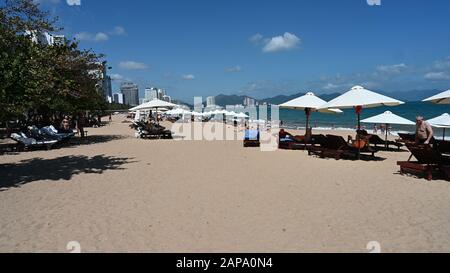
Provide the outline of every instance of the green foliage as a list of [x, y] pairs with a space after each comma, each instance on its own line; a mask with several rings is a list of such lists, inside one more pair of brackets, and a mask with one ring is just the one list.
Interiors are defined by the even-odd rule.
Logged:
[[45, 121], [62, 114], [76, 114], [82, 111], [107, 110], [107, 104], [97, 88], [98, 74], [91, 72], [101, 70], [101, 55], [96, 54], [89, 50], [80, 50], [76, 42], [67, 40], [61, 45], [48, 46], [32, 42], [28, 30], [39, 31], [51, 31], [55, 29], [54, 21], [48, 19], [48, 14], [39, 10], [38, 6], [31, 0], [7, 0], [0, 9], [0, 122], [15, 119], [31, 119], [38, 118]]

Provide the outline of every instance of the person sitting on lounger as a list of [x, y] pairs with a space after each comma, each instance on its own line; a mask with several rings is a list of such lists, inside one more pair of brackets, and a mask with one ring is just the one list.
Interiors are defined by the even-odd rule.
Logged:
[[428, 122], [424, 121], [424, 119], [421, 115], [416, 118], [416, 143], [421, 144], [430, 144], [431, 140], [432, 139], [434, 134], [433, 130], [431, 126]]
[[300, 142], [305, 140], [305, 138], [301, 136], [295, 136], [291, 134], [288, 132], [287, 132], [283, 129], [281, 129], [279, 133], [279, 137], [280, 139], [284, 139], [288, 138], [296, 141], [300, 141]]
[[65, 116], [61, 123], [60, 128], [58, 131], [62, 133], [65, 133], [72, 132], [71, 128], [70, 127], [70, 120], [68, 116]]

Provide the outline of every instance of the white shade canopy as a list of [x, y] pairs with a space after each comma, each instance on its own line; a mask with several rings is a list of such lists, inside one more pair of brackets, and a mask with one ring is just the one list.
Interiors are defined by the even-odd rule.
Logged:
[[332, 100], [319, 108], [322, 109], [328, 109], [337, 108], [344, 109], [353, 108], [358, 106], [362, 106], [364, 108], [370, 108], [382, 106], [397, 106], [405, 103], [404, 102], [382, 95], [366, 89], [361, 86], [356, 86], [344, 94]]
[[158, 99], [154, 99], [154, 100], [148, 102], [140, 105], [131, 109], [130, 110], [130, 111], [145, 110], [149, 110], [157, 108], [173, 108], [178, 106], [175, 104], [164, 101]]
[[384, 113], [361, 121], [362, 123], [383, 124], [389, 124], [408, 125], [415, 125], [415, 123], [411, 121], [397, 115], [396, 115], [389, 111], [388, 111]]
[[230, 112], [225, 113], [226, 116], [235, 116], [238, 114], [233, 111], [232, 111]]
[[227, 111], [223, 110], [216, 110], [212, 112], [211, 111], [212, 115], [223, 115], [227, 113]]
[[178, 109], [174, 109], [166, 112], [166, 114], [171, 115], [184, 115], [191, 114], [191, 112], [181, 108], [176, 108]]
[[427, 102], [431, 102], [437, 104], [450, 104], [450, 90], [448, 90], [446, 91], [431, 97], [424, 100], [422, 101]]
[[244, 113], [241, 112], [241, 113], [236, 114], [235, 117], [237, 118], [241, 118], [246, 119], [244, 118], [249, 118], [249, 116]]
[[318, 97], [317, 97], [314, 93], [310, 92], [300, 97], [279, 105], [281, 108], [299, 110], [304, 110], [308, 108], [314, 111], [324, 112], [331, 113], [342, 113], [342, 111], [338, 109], [330, 109], [326, 108], [318, 110], [322, 107], [322, 106], [326, 104], [327, 102]]
[[450, 128], [450, 115], [447, 113], [444, 114], [438, 117], [428, 120], [427, 122], [434, 127], [439, 128]]
[[204, 113], [196, 112], [192, 112], [193, 117], [194, 116], [199, 116], [197, 117], [204, 116]]

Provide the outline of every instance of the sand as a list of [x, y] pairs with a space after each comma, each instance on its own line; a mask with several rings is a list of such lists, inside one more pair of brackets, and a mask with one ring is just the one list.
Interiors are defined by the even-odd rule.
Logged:
[[[442, 180], [431, 181], [400, 175], [396, 161], [409, 159], [408, 152], [380, 152], [379, 156], [385, 159], [376, 161], [340, 161], [310, 157], [303, 151], [284, 151], [262, 152], [257, 148], [242, 148], [242, 141], [177, 141], [136, 139], [121, 116], [115, 116], [113, 123], [103, 128], [89, 129], [89, 141], [81, 145], [74, 145], [50, 151], [39, 151], [0, 156], [0, 252], [67, 252], [67, 244], [72, 241], [78, 241], [83, 252], [367, 252], [367, 244], [372, 241], [380, 242], [382, 252], [450, 252], [450, 183]], [[350, 132], [333, 132], [347, 136]]]

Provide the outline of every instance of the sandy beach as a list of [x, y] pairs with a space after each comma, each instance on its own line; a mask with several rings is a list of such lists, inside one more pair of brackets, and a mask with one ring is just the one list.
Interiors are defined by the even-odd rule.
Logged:
[[[378, 161], [353, 161], [315, 158], [302, 151], [284, 151], [262, 152], [257, 148], [243, 148], [242, 141], [188, 141], [136, 139], [122, 116], [116, 116], [110, 125], [96, 129], [88, 129], [89, 139], [83, 143], [49, 151], [38, 151], [0, 156], [0, 252], [67, 252], [66, 245], [71, 241], [80, 242], [82, 252], [368, 252], [366, 246], [370, 241], [380, 242], [382, 252], [450, 252], [450, 183], [442, 180], [431, 181], [400, 175], [396, 161], [409, 159], [409, 152], [380, 152]], [[351, 132], [333, 132], [346, 136]]]

